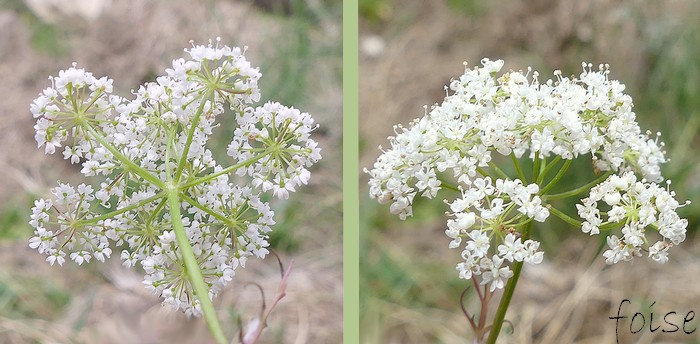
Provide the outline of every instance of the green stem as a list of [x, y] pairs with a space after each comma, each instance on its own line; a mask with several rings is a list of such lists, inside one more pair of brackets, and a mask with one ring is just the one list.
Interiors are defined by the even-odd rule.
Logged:
[[523, 184], [527, 183], [525, 176], [516, 157], [515, 156], [513, 152], [512, 154], [511, 152], [510, 157], [516, 170], [518, 177], [523, 183]]
[[140, 207], [145, 205], [158, 199], [163, 198], [167, 195], [163, 191], [157, 194], [134, 204], [132, 204], [123, 208], [112, 211], [108, 213], [82, 221], [80, 222], [85, 224], [92, 223], [107, 219], [121, 214]]
[[184, 269], [193, 288], [196, 296], [199, 301], [202, 312], [209, 328], [211, 334], [218, 344], [224, 344], [228, 343], [225, 335], [222, 329], [214, 307], [209, 295], [209, 287], [204, 280], [200, 267], [184, 228], [181, 215], [180, 208], [179, 190], [175, 185], [169, 166], [169, 162], [171, 153], [172, 139], [175, 133], [168, 131], [168, 144], [166, 150], [165, 162], [168, 185], [166, 191], [173, 229], [178, 243], [178, 247], [183, 259], [185, 265]]
[[172, 187], [167, 190], [167, 195], [173, 228], [177, 239], [179, 249], [184, 261], [186, 272], [193, 287], [205, 319], [209, 328], [210, 332], [218, 344], [227, 344], [228, 342], [219, 322], [214, 306], [208, 294], [209, 289], [204, 280], [198, 263], [184, 228], [181, 217], [180, 208], [180, 202], [177, 188]]
[[535, 154], [535, 158], [533, 168], [533, 182], [536, 182], [539, 177], [541, 160], [540, 157], [539, 152], [536, 152]]
[[[619, 222], [607, 223], [602, 224], [598, 227], [600, 231], [601, 230], [606, 230], [615, 229], [620, 227], [624, 225], [626, 223], [623, 221]], [[657, 228], [656, 228], [657, 230], [659, 229]]]
[[497, 179], [493, 177], [487, 172], [487, 171], [480, 167], [477, 167], [476, 169], [478, 173], [482, 175], [483, 177], [487, 177], [487, 176], [492, 178], [493, 179]]
[[179, 181], [184, 167], [193, 138], [194, 133], [197, 127], [198, 123], [200, 119], [205, 105], [207, 100], [212, 96], [213, 92], [212, 90], [209, 90], [202, 99], [199, 107], [193, 119], [182, 154], [178, 162], [178, 164], [174, 179], [175, 181]]
[[230, 225], [230, 220], [225, 217], [224, 215], [217, 212], [216, 211], [205, 206], [188, 196], [184, 194], [181, 194], [180, 197], [188, 203], [193, 206], [207, 213], [227, 225]]
[[78, 121], [82, 128], [88, 132], [91, 136], [101, 144], [121, 162], [127, 167], [129, 171], [136, 173], [137, 175], [162, 189], [164, 188], [164, 183], [152, 174], [141, 167], [125, 156], [115, 147], [110, 143], [88, 123], [84, 120], [78, 120]]
[[538, 185], [542, 184], [543, 181], [546, 176], [550, 171], [551, 169], [555, 167], [557, 163], [561, 160], [561, 156], [556, 156], [552, 161], [545, 165], [544, 170], [542, 171], [537, 179], [537, 183]]
[[498, 167], [495, 163], [491, 162], [489, 162], [489, 166], [500, 176], [504, 179], [510, 179], [506, 173]]
[[546, 206], [550, 211], [550, 212], [564, 221], [572, 225], [572, 226], [579, 227], [579, 229], [582, 225], [582, 223], [578, 221], [567, 215], [561, 211], [555, 208], [550, 205]]
[[188, 182], [179, 188], [183, 189], [203, 183], [218, 177], [222, 175], [227, 174], [236, 170], [241, 167], [245, 167], [257, 161], [270, 154], [269, 150], [265, 152], [243, 162], [231, 166], [216, 173], [211, 174], [203, 177], [197, 178]]
[[569, 191], [556, 194], [546, 195], [542, 197], [545, 200], [554, 200], [559, 199], [566, 198], [580, 194], [587, 191], [593, 187], [606, 179], [615, 172], [610, 171], [595, 179], [595, 180], [580, 187]]
[[[486, 343], [489, 344], [495, 344], [503, 324], [507, 310], [522, 270], [523, 261], [513, 263], [513, 276], [508, 281], [506, 285], [493, 321]], [[532, 222], [528, 222], [525, 226], [522, 240], [526, 240], [529, 236], [532, 226]]]
[[540, 190], [540, 195], [543, 195], [558, 183], [564, 175], [565, 173], [568, 169], [572, 162], [572, 160], [566, 160], [559, 171], [558, 172], [555, 176], [544, 188]]
[[438, 179], [440, 180], [442, 186], [447, 189], [459, 192], [461, 192], [457, 187], [446, 181], [442, 178], [439, 177]]

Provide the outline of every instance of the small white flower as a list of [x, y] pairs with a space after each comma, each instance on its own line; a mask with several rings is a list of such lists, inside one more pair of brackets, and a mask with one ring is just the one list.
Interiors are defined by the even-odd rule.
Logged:
[[474, 230], [467, 234], [471, 240], [467, 242], [466, 248], [464, 249], [471, 251], [474, 255], [478, 257], [482, 257], [486, 255], [490, 246], [490, 240], [487, 234], [479, 230]]
[[660, 241], [649, 247], [649, 251], [648, 256], [658, 263], [663, 264], [668, 261], [668, 252], [669, 245], [661, 241]]
[[498, 246], [498, 251], [501, 256], [505, 259], [511, 262], [523, 259], [515, 259], [524, 248], [520, 238], [516, 238], [515, 234], [509, 233], [505, 238], [502, 244]]
[[544, 253], [542, 251], [538, 251], [540, 243], [536, 241], [532, 240], [527, 240], [524, 245], [523, 261], [530, 264], [540, 264], [543, 260]]
[[481, 284], [484, 285], [490, 284], [489, 290], [493, 292], [497, 289], [502, 289], [505, 285], [506, 280], [513, 276], [513, 273], [508, 266], [502, 266], [504, 259], [494, 255], [491, 260], [487, 259], [482, 261], [482, 270], [484, 270], [482, 274], [482, 280]]

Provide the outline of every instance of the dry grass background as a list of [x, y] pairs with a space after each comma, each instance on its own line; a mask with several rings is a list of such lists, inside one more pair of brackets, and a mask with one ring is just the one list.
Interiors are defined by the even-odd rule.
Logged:
[[[324, 158], [314, 172], [310, 185], [297, 193], [291, 202], [273, 204], [278, 216], [278, 225], [272, 239], [285, 264], [295, 261], [286, 297], [274, 312], [262, 343], [338, 343], [342, 332], [341, 217], [340, 170], [341, 106], [340, 69], [340, 1], [290, 1], [279, 11], [270, 11], [265, 1], [158, 1], [92, 1], [88, 3], [70, 0], [0, 0], [0, 143], [0, 343], [204, 343], [209, 338], [203, 320], [187, 318], [160, 306], [159, 299], [143, 289], [139, 272], [122, 268], [117, 257], [105, 264], [91, 264], [87, 267], [49, 267], [40, 256], [26, 246], [31, 228], [26, 224], [32, 200], [45, 194], [58, 180], [74, 182], [81, 179], [77, 169], [56, 156], [47, 158], [36, 148], [28, 105], [47, 83], [47, 77], [75, 61], [98, 75], [108, 75], [115, 79], [115, 91], [124, 95], [144, 81], [150, 81], [182, 53], [190, 40], [201, 43], [218, 35], [228, 45], [247, 45], [250, 59], [262, 68], [263, 98], [271, 98], [309, 111], [321, 125], [318, 134]], [[244, 323], [260, 309], [260, 293], [248, 284], [255, 281], [264, 287], [268, 301], [274, 296], [280, 277], [274, 257], [263, 261], [251, 261], [247, 268], [238, 272], [235, 280], [215, 302], [228, 333], [233, 337], [238, 328], [237, 321], [241, 316]], [[226, 133], [218, 133], [218, 145], [226, 146]], [[232, 123], [224, 123], [221, 132], [231, 127]]]
[[[674, 180], [673, 188], [696, 204], [683, 210], [691, 222], [688, 240], [674, 251], [670, 263], [660, 266], [641, 259], [632, 263], [606, 267], [598, 249], [598, 242], [560, 222], [538, 230], [547, 252], [544, 264], [525, 268], [507, 317], [516, 327], [505, 326], [499, 343], [615, 343], [615, 323], [607, 317], [614, 315], [621, 300], [628, 297], [634, 303], [623, 308], [629, 316], [641, 309], [649, 321], [649, 305], [654, 302], [655, 322], [668, 311], [684, 312], [700, 310], [700, 246], [697, 242], [700, 160], [697, 156], [700, 78], [700, 61], [697, 57], [700, 43], [700, 5], [695, 1], [598, 0], [594, 1], [473, 1], [361, 0], [360, 67], [360, 89], [361, 167], [369, 167], [378, 154], [377, 145], [386, 144], [386, 137], [393, 134], [392, 126], [423, 115], [422, 106], [443, 100], [443, 86], [462, 73], [465, 59], [473, 66], [483, 57], [504, 58], [508, 69], [524, 69], [530, 66], [541, 72], [541, 81], [556, 67], [567, 74], [579, 72], [581, 61], [610, 63], [613, 77], [626, 83], [634, 99], [642, 127], [662, 131], [672, 159], [664, 172]], [[468, 285], [457, 279], [454, 270], [459, 252], [447, 250], [441, 202], [424, 202], [414, 209], [416, 217], [403, 223], [389, 214], [388, 209], [367, 198], [365, 186], [361, 191], [361, 272], [362, 340], [367, 343], [463, 343], [472, 334], [458, 306], [459, 293]], [[621, 324], [620, 343], [700, 343], [700, 331], [691, 335], [651, 333], [647, 327], [642, 336], [629, 334], [629, 319]], [[577, 185], [575, 174], [569, 179], [568, 186]]]

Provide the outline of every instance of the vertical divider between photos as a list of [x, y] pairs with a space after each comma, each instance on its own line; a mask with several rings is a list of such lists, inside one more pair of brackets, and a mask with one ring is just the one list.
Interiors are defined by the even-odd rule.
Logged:
[[359, 176], [359, 152], [358, 111], [359, 102], [358, 93], [359, 58], [358, 53], [358, 0], [343, 0], [343, 7], [343, 153], [343, 299], [343, 342], [347, 344], [359, 343]]

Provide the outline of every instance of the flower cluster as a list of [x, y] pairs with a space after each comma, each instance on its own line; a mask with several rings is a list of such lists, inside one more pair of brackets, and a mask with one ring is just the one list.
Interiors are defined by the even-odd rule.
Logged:
[[[93, 257], [98, 260], [104, 262], [112, 253], [106, 236], [101, 234], [102, 228], [98, 226], [85, 226], [78, 233], [76, 229], [79, 221], [90, 214], [89, 207], [94, 198], [92, 186], [81, 184], [76, 188], [66, 184], [60, 184], [51, 191], [54, 196], [53, 200], [40, 199], [36, 201], [32, 211], [30, 224], [35, 228], [35, 236], [30, 239], [29, 246], [48, 256], [46, 260], [52, 265], [57, 262], [61, 266], [67, 258], [64, 249], [70, 252], [70, 259], [80, 265], [84, 262], [89, 262]], [[59, 243], [59, 237], [71, 238]], [[49, 229], [55, 222], [56, 232]], [[55, 212], [57, 208], [63, 209], [63, 211]]]
[[[112, 95], [112, 79], [98, 78], [75, 65], [51, 78], [51, 83], [30, 106], [36, 120], [36, 142], [50, 155], [63, 145], [63, 157], [73, 163], [82, 165], [81, 173], [87, 176], [104, 176], [99, 186], [61, 184], [52, 190], [53, 198], [36, 200], [30, 223], [35, 229], [35, 236], [30, 239], [30, 246], [46, 256], [49, 263], [62, 265], [69, 258], [79, 264], [95, 259], [103, 261], [118, 247], [125, 266], [141, 265], [146, 273], [144, 284], [174, 307], [195, 315], [201, 314], [200, 304], [184, 268], [181, 244], [177, 239], [167, 195], [176, 193], [183, 213], [177, 222], [182, 224], [212, 298], [231, 280], [237, 267], [244, 266], [248, 257], [264, 257], [268, 252], [268, 233], [274, 223], [272, 210], [262, 195], [271, 190], [276, 197], [284, 199], [299, 186], [308, 182], [310, 175], [308, 168], [320, 159], [320, 150], [311, 135], [316, 126], [309, 114], [275, 103], [253, 105], [261, 99], [258, 84], [261, 73], [244, 57], [244, 50], [217, 44], [197, 45], [185, 50], [190, 57], [175, 60], [165, 74], [133, 91], [134, 99], [130, 100]], [[227, 106], [233, 112], [238, 125], [228, 151], [236, 163], [228, 167], [219, 165], [206, 145], [216, 125], [216, 117], [226, 112]]]
[[[52, 86], [45, 89], [31, 104], [30, 110], [37, 121], [34, 127], [36, 133], [35, 138], [39, 147], [44, 146], [45, 154], [53, 154], [71, 134], [75, 134], [78, 130], [75, 125], [76, 120], [74, 112], [79, 112], [82, 117], [89, 118], [97, 121], [105, 119], [111, 109], [122, 102], [122, 98], [111, 95], [113, 89], [112, 80], [105, 77], [99, 79], [83, 69], [77, 69], [75, 62], [72, 68], [60, 71], [58, 77], [51, 77]], [[87, 144], [84, 140], [80, 140], [74, 144], [75, 148], [67, 148], [63, 151], [65, 157], [75, 164], [87, 151]], [[81, 136], [76, 136], [77, 140]]]
[[[523, 261], [533, 264], [541, 263], [543, 252], [537, 251], [540, 243], [533, 240], [523, 240], [515, 229], [522, 222], [536, 221], [543, 222], [549, 215], [549, 210], [542, 205], [541, 198], [537, 194], [539, 187], [535, 184], [523, 185], [522, 181], [497, 179], [494, 186], [490, 177], [475, 179], [468, 189], [461, 190], [462, 196], [450, 203], [451, 217], [447, 223], [446, 235], [452, 239], [449, 248], [456, 248], [461, 246], [463, 238], [467, 238], [462, 254], [464, 261], [456, 266], [461, 278], [470, 279], [474, 276], [482, 276], [482, 284], [490, 284], [491, 291], [503, 287], [503, 281], [511, 276], [512, 272], [508, 266], [502, 266], [503, 262]], [[498, 253], [489, 257], [491, 239], [487, 233], [504, 236], [502, 244], [497, 246]]]
[[467, 234], [470, 239], [467, 243], [462, 255], [464, 261], [458, 264], [457, 268], [460, 278], [466, 279], [470, 279], [474, 276], [482, 276], [481, 285], [488, 285], [491, 292], [504, 287], [505, 281], [514, 275], [509, 266], [503, 264], [506, 262], [525, 262], [529, 264], [538, 264], [542, 262], [543, 258], [543, 252], [538, 251], [540, 243], [536, 241], [528, 239], [524, 241], [514, 233], [509, 233], [503, 238], [502, 243], [497, 248], [498, 253], [490, 257], [488, 255], [491, 240], [485, 232], [481, 230], [474, 230]]
[[278, 103], [269, 103], [255, 109], [249, 108], [244, 112], [237, 115], [237, 122], [239, 126], [234, 133], [234, 137], [228, 148], [228, 154], [239, 161], [243, 162], [255, 156], [256, 152], [271, 150], [270, 154], [250, 166], [246, 172], [254, 177], [253, 183], [262, 186], [263, 191], [272, 190], [275, 195], [286, 200], [290, 191], [295, 192], [295, 187], [307, 183], [310, 175], [307, 168], [320, 159], [320, 152], [315, 141], [309, 139], [311, 131], [315, 128], [313, 118], [308, 114], [293, 108], [286, 107]]
[[390, 138], [391, 149], [384, 151], [370, 172], [370, 195], [381, 202], [393, 202], [392, 212], [404, 218], [411, 215], [411, 204], [417, 192], [429, 197], [435, 195], [440, 184], [435, 173], [449, 171], [458, 182], [462, 183], [476, 176], [478, 168], [488, 166], [493, 150], [505, 156], [513, 153], [518, 159], [527, 151], [532, 159], [537, 152], [540, 159], [554, 155], [566, 159], [572, 159], [580, 155], [591, 154], [599, 171], [636, 170], [650, 181], [661, 181], [660, 164], [666, 161], [660, 144], [641, 131], [635, 120], [631, 98], [623, 93], [624, 85], [607, 78], [608, 70], [603, 67], [597, 73], [586, 67], [578, 80], [567, 78], [556, 72], [557, 82], [550, 80], [543, 84], [539, 83], [535, 71], [531, 80], [522, 72], [510, 72], [497, 76], [504, 62], [483, 59], [483, 67], [471, 69], [449, 85], [453, 93], [447, 96], [441, 105], [433, 107], [428, 115], [413, 121], [408, 128], [399, 125], [395, 126], [396, 136]]
[[[573, 159], [587, 154], [597, 174], [639, 174], [650, 185], [662, 181], [660, 167], [666, 160], [662, 142], [642, 131], [636, 121], [631, 97], [624, 93], [625, 85], [609, 78], [608, 65], [600, 65], [598, 71], [584, 63], [580, 77], [564, 77], [560, 71], [554, 71], [555, 78], [540, 83], [537, 72], [510, 71], [500, 74], [504, 61], [483, 59], [481, 66], [465, 70], [464, 74], [450, 83], [443, 101], [427, 110], [425, 116], [414, 120], [408, 126], [396, 125], [394, 129], [396, 135], [389, 138], [390, 148], [383, 150], [371, 169], [364, 169], [369, 175], [369, 195], [381, 203], [390, 203], [390, 211], [403, 219], [412, 216], [415, 196], [434, 198], [442, 188], [456, 191], [462, 196], [454, 201], [446, 200], [452, 210], [446, 233], [452, 240], [449, 247], [456, 248], [468, 237], [463, 254], [464, 261], [458, 267], [461, 276], [467, 278], [480, 274], [483, 282], [499, 288], [510, 273], [504, 261], [526, 261], [534, 263], [541, 261], [541, 254], [535, 253], [540, 243], [530, 240], [520, 242], [526, 224], [533, 220], [542, 222], [550, 215], [551, 204], [545, 204], [549, 191], [558, 181]], [[509, 177], [493, 160], [499, 155], [510, 156], [518, 173], [517, 178]], [[529, 186], [518, 163], [519, 158], [533, 161], [533, 177]], [[547, 182], [545, 175], [551, 171], [558, 171], [556, 177]], [[661, 244], [652, 249], [659, 251]]]
[[[620, 176], [613, 175], [600, 184], [592, 188], [588, 197], [581, 200], [582, 204], [577, 204], [578, 213], [585, 221], [582, 226], [582, 231], [591, 235], [599, 234], [601, 226], [613, 224], [622, 224], [622, 236], [611, 235], [606, 238], [609, 248], [604, 254], [608, 264], [631, 260], [635, 256], [642, 256], [642, 250], [647, 251], [649, 257], [660, 263], [665, 263], [668, 259], [667, 249], [684, 241], [686, 236], [687, 220], [679, 217], [675, 210], [683, 205], [674, 199], [676, 193], [644, 180], [638, 181], [634, 173], [628, 172]], [[649, 246], [646, 235], [649, 230], [658, 231], [663, 239]], [[609, 208], [606, 213], [600, 210], [604, 206]]]

